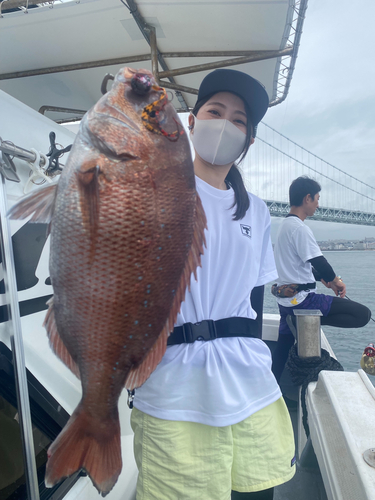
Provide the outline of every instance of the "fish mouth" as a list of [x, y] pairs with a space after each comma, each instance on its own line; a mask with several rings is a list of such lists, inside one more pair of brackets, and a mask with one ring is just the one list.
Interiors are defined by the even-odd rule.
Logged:
[[116, 80], [122, 83], [126, 83], [130, 84], [135, 93], [139, 95], [145, 95], [156, 83], [153, 75], [149, 70], [143, 69], [136, 70], [128, 67], [125, 67], [120, 70], [116, 76]]
[[145, 74], [139, 73], [137, 73], [131, 78], [130, 83], [133, 91], [138, 95], [143, 96], [147, 94], [149, 92], [153, 85], [151, 77]]
[[124, 96], [125, 95], [127, 100], [132, 103], [136, 111], [155, 101], [153, 97], [153, 91], [158, 92], [164, 90], [156, 82], [153, 74], [149, 70], [141, 69], [136, 70], [128, 67], [123, 67], [118, 73], [115, 78], [116, 81], [126, 85]]

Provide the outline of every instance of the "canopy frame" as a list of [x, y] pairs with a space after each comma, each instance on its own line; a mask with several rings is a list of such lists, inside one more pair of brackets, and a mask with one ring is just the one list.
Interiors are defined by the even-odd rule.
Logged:
[[[287, 97], [296, 62], [308, 0], [296, 0], [293, 18], [286, 24], [285, 31], [286, 47], [279, 50], [255, 50], [219, 51], [161, 52], [158, 47], [155, 27], [148, 24], [139, 12], [136, 0], [126, 0], [121, 1], [129, 10], [145, 40], [150, 45], [150, 53], [102, 60], [86, 61], [78, 63], [0, 74], [0, 80], [15, 79], [64, 72], [117, 65], [129, 64], [144, 61], [151, 61], [152, 71], [158, 84], [174, 91], [181, 107], [177, 111], [189, 111], [189, 108], [181, 92], [197, 95], [198, 89], [178, 84], [174, 77], [202, 71], [206, 71], [274, 58], [278, 58], [278, 69], [275, 74], [274, 85], [274, 100], [270, 102], [270, 107], [280, 103]], [[14, 11], [14, 9], [37, 8], [49, 3], [53, 9], [53, 2], [41, 2], [37, 0], [7, 0], [0, 3], [0, 14]], [[199, 57], [220, 58], [218, 61], [183, 67], [171, 70], [166, 63], [167, 58], [190, 58]]]

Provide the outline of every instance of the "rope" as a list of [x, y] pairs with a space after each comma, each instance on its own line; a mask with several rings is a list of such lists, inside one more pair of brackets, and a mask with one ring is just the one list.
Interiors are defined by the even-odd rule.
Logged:
[[321, 349], [321, 357], [300, 358], [297, 354], [297, 345], [295, 344], [290, 350], [286, 366], [290, 372], [293, 383], [301, 386], [301, 403], [303, 415], [302, 421], [307, 437], [309, 437], [310, 433], [308, 422], [308, 417], [306, 403], [306, 393], [307, 387], [310, 382], [317, 381], [319, 373], [323, 370], [336, 371], [344, 371], [343, 367], [336, 359], [331, 357], [329, 353], [325, 349]]
[[148, 105], [143, 109], [142, 116], [143, 125], [150, 131], [157, 134], [162, 135], [172, 142], [176, 142], [180, 136], [184, 134], [184, 130], [179, 130], [179, 123], [174, 119], [177, 126], [177, 130], [171, 133], [168, 133], [162, 128], [161, 124], [163, 120], [162, 116], [160, 114], [163, 110], [165, 106], [168, 102], [167, 94], [165, 89], [157, 86], [152, 86], [153, 90], [159, 91], [161, 92], [160, 96], [157, 100], [152, 103]]

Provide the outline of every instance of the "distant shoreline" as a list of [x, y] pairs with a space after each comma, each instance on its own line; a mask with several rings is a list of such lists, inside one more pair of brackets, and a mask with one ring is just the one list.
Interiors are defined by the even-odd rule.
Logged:
[[322, 251], [335, 251], [339, 252], [346, 251], [375, 251], [375, 249], [374, 248], [368, 249], [370, 248], [360, 249], [353, 249], [355, 248], [347, 249], [323, 249], [321, 248]]

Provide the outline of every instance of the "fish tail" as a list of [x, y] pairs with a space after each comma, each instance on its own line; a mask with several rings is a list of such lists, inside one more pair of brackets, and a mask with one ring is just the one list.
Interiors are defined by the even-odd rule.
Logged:
[[104, 421], [93, 419], [85, 409], [81, 401], [63, 430], [49, 448], [45, 479], [46, 487], [52, 487], [62, 479], [70, 476], [78, 470], [83, 469], [88, 473], [94, 485], [102, 496], [106, 496], [114, 486], [122, 469], [120, 427], [117, 409], [115, 414]]

